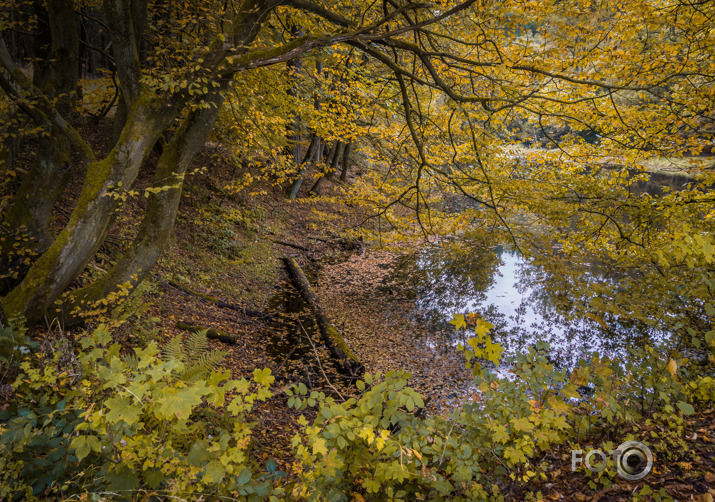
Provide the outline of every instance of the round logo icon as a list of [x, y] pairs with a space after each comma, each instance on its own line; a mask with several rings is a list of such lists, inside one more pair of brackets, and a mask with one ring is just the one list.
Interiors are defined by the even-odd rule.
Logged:
[[617, 470], [619, 476], [627, 480], [633, 481], [642, 479], [652, 471], [653, 463], [653, 454], [649, 447], [640, 441], [625, 441], [615, 451], [614, 457]]

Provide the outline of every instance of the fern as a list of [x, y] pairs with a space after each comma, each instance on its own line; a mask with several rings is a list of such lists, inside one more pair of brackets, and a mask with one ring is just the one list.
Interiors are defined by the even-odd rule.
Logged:
[[185, 343], [182, 335], [178, 335], [169, 341], [164, 347], [163, 351], [165, 359], [173, 358], [183, 362], [185, 366], [179, 377], [181, 380], [191, 382], [206, 376], [218, 367], [227, 354], [227, 351], [215, 350], [209, 351], [208, 340], [206, 334], [206, 330], [202, 330], [189, 335]]
[[132, 371], [137, 371], [139, 367], [139, 361], [135, 354], [128, 354], [122, 358], [128, 369]]
[[180, 334], [170, 340], [164, 347], [163, 351], [165, 359], [177, 359], [177, 360], [185, 363], [186, 354], [185, 354], [182, 342], [182, 335]]
[[194, 381], [197, 379], [203, 378], [218, 367], [227, 354], [227, 352], [219, 350], [213, 350], [215, 351], [205, 352], [198, 356], [193, 364], [186, 368], [180, 377], [185, 381]]
[[207, 330], [201, 330], [201, 331], [190, 333], [188, 339], [185, 344], [187, 359], [185, 362], [192, 365], [196, 363], [199, 357], [209, 349], [207, 337]]

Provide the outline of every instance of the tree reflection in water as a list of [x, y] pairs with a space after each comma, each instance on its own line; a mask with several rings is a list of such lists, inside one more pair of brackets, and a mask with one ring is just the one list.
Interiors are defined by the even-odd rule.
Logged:
[[551, 345], [551, 359], [558, 366], [572, 366], [586, 353], [596, 351], [605, 356], [624, 357], [627, 347], [644, 343], [646, 339], [661, 338], [665, 335], [647, 324], [614, 314], [596, 316], [588, 310], [591, 295], [582, 293], [594, 285], [629, 280], [622, 274], [614, 274], [598, 264], [575, 264], [551, 255], [547, 258], [529, 260], [512, 250], [480, 244], [449, 241], [411, 256], [402, 263], [400, 273], [415, 296], [418, 317], [443, 334], [444, 343], [456, 344], [463, 341], [464, 335], [455, 332], [448, 322], [458, 313], [476, 312], [495, 325], [492, 338], [503, 345], [507, 354], [523, 351], [541, 340]]

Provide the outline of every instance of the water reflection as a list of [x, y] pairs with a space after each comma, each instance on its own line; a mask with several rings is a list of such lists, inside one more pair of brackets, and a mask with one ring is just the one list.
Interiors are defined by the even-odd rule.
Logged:
[[574, 286], [576, 282], [583, 284], [619, 280], [604, 269], [592, 264], [580, 265], [565, 262], [556, 264], [552, 261], [547, 264], [528, 260], [516, 252], [498, 246], [496, 250], [480, 249], [474, 252], [455, 242], [425, 251], [414, 258], [411, 265], [415, 271], [410, 275], [419, 317], [436, 329], [443, 329], [448, 343], [457, 344], [463, 336], [449, 330], [446, 324], [457, 313], [476, 312], [496, 326], [492, 337], [504, 346], [507, 352], [513, 354], [522, 351], [539, 341], [547, 341], [552, 347], [551, 359], [558, 366], [572, 366], [587, 353], [595, 351], [613, 357], [624, 357], [628, 347], [660, 335], [647, 325], [622, 317], [615, 316], [591, 317], [578, 307], [588, 303], [588, 299], [575, 291], [584, 291]]

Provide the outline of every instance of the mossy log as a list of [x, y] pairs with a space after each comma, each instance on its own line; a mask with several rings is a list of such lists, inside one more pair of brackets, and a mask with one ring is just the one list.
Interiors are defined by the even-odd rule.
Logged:
[[176, 323], [175, 327], [184, 331], [192, 332], [206, 331], [207, 338], [211, 339], [215, 339], [223, 343], [233, 345], [237, 344], [237, 336], [228, 334], [224, 331], [213, 328], [208, 328], [180, 321]]
[[292, 258], [286, 257], [283, 260], [289, 273], [293, 285], [311, 309], [316, 320], [323, 341], [336, 361], [341, 374], [352, 377], [360, 377], [364, 372], [364, 367], [345, 342], [343, 338], [330, 321], [301, 268]]

